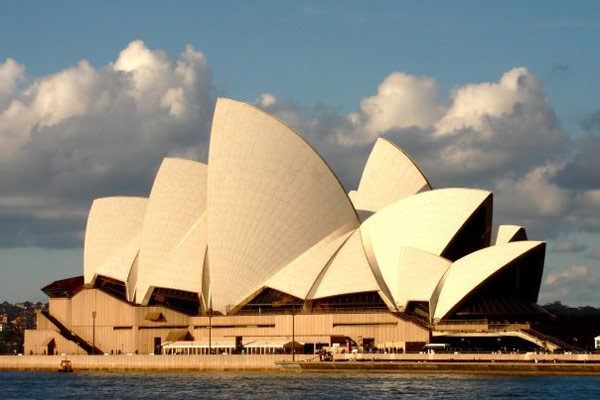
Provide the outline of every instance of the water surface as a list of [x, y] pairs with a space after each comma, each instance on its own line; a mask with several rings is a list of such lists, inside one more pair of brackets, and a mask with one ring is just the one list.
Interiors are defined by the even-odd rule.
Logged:
[[61, 374], [52, 372], [14, 371], [0, 371], [0, 399], [103, 399], [112, 398], [211, 399], [251, 399], [270, 400], [283, 398], [288, 399], [368, 399], [372, 398], [391, 399], [424, 399], [433, 398], [456, 399], [506, 398], [517, 399], [600, 399], [600, 378], [572, 376], [503, 376], [416, 374], [307, 373], [249, 372], [78, 372], [71, 374]]

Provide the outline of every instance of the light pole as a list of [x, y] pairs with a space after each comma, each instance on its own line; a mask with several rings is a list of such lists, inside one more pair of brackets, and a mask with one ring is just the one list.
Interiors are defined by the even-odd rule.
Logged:
[[92, 355], [95, 355], [95, 323], [96, 315], [97, 315], [96, 311], [92, 311], [93, 329], [93, 340], [92, 351]]
[[212, 307], [210, 307], [208, 311], [209, 325], [209, 354], [212, 354]]
[[296, 307], [292, 306], [292, 361], [295, 361], [295, 308]]

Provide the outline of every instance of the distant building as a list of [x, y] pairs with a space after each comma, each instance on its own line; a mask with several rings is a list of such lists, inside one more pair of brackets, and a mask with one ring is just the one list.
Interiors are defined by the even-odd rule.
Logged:
[[600, 336], [596, 336], [594, 339], [595, 348], [596, 350], [600, 350]]
[[529, 241], [523, 227], [515, 225], [492, 226], [492, 193], [484, 190], [459, 188], [433, 189], [423, 173], [405, 152], [385, 139], [378, 139], [366, 164], [358, 189], [347, 194], [329, 167], [310, 145], [283, 123], [252, 106], [221, 98], [217, 103], [213, 123], [208, 164], [167, 157], [161, 165], [148, 198], [114, 197], [96, 199], [91, 206], [85, 235], [83, 276], [53, 282], [42, 290], [50, 297], [49, 310], [38, 311], [38, 329], [26, 332], [25, 353], [45, 354], [57, 352], [160, 353], [165, 344], [179, 343], [168, 351], [205, 351], [208, 336], [222, 344], [224, 351], [274, 352], [302, 345], [306, 352], [326, 346], [367, 350], [377, 347], [393, 351], [419, 349], [436, 337], [463, 337], [477, 331], [479, 336], [520, 338], [551, 349], [552, 343], [533, 334], [526, 323], [546, 314], [536, 303], [543, 271], [545, 242]]

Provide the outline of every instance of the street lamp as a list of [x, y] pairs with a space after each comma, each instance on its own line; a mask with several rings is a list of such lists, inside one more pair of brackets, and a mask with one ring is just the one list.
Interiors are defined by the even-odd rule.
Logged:
[[95, 343], [95, 323], [96, 315], [97, 315], [96, 311], [92, 311], [93, 329], [93, 340], [92, 351], [92, 355], [95, 355], [95, 348], [96, 350]]
[[292, 309], [292, 361], [295, 361], [295, 307], [293, 304]]
[[212, 312], [212, 306], [208, 309], [209, 327], [209, 354], [212, 354]]

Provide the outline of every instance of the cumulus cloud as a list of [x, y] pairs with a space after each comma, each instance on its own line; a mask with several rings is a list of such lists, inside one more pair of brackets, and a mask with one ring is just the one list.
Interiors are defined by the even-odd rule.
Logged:
[[507, 178], [501, 179], [493, 186], [496, 190], [496, 201], [499, 205], [502, 212], [516, 219], [523, 218], [547, 217], [556, 218], [564, 215], [570, 205], [571, 193], [552, 183], [551, 179], [558, 167], [550, 164], [535, 168], [522, 177], [516, 178]]
[[506, 72], [498, 81], [463, 85], [453, 89], [449, 99], [439, 99], [440, 87], [433, 78], [408, 75], [396, 72], [386, 77], [380, 85], [376, 95], [363, 99], [359, 110], [348, 115], [345, 121], [326, 134], [329, 139], [347, 147], [354, 147], [372, 143], [377, 136], [386, 136], [407, 150], [417, 159], [421, 159], [423, 168], [430, 173], [432, 180], [444, 185], [455, 185], [466, 181], [489, 185], [492, 180], [509, 175], [521, 176], [533, 168], [565, 152], [567, 140], [544, 93], [540, 80], [527, 69], [520, 67]]
[[363, 99], [359, 111], [349, 114], [348, 119], [355, 128], [350, 136], [342, 134], [338, 136], [340, 142], [348, 144], [358, 141], [368, 141], [391, 129], [415, 127], [428, 128], [437, 121], [443, 111], [438, 99], [440, 89], [437, 83], [433, 78], [409, 75], [401, 72], [394, 72], [385, 78], [378, 88], [376, 95]]
[[[532, 237], [541, 239], [554, 237], [579, 229], [590, 232], [600, 231], [600, 194], [594, 181], [597, 175], [582, 183], [590, 190], [583, 190], [563, 184], [559, 178], [571, 162], [569, 157], [574, 154], [576, 159], [586, 148], [568, 139], [544, 93], [541, 81], [526, 68], [518, 67], [505, 72], [497, 82], [471, 83], [454, 88], [447, 100], [440, 99], [440, 87], [433, 78], [395, 72], [384, 78], [374, 95], [361, 100], [357, 111], [344, 115], [325, 105], [302, 109], [290, 101], [281, 101], [272, 93], [263, 93], [254, 103], [294, 127], [321, 152], [349, 190], [356, 187], [374, 140], [382, 135], [406, 150], [417, 162], [435, 187], [461, 186], [478, 187], [494, 191], [495, 197], [494, 223], [521, 223], [526, 225]], [[588, 158], [596, 163], [588, 169], [598, 171], [596, 152], [591, 148]], [[585, 124], [592, 130], [595, 119], [590, 117]]]
[[[77, 222], [82, 228], [91, 198], [114, 194], [146, 195], [161, 159], [167, 154], [204, 160], [207, 153], [207, 140], [215, 97], [210, 70], [205, 55], [188, 45], [176, 59], [162, 50], [150, 49], [140, 40], [129, 43], [108, 65], [97, 67], [84, 60], [65, 70], [32, 80], [25, 75], [25, 67], [10, 58], [0, 65], [0, 193], [0, 215], [21, 219], [24, 225], [33, 227], [40, 219], [60, 221], [71, 227]], [[291, 100], [280, 100], [273, 93], [263, 92], [253, 103], [294, 127], [321, 153], [349, 190], [356, 187], [374, 140], [380, 136], [387, 137], [409, 152], [428, 176], [435, 187], [456, 186], [480, 187], [495, 191], [495, 222], [524, 222], [533, 237], [554, 236], [577, 225], [591, 231], [600, 230], [600, 194], [594, 181], [583, 182], [585, 190], [564, 184], [564, 176], [575, 164], [597, 171], [594, 147], [568, 141], [544, 93], [541, 81], [526, 68], [518, 67], [507, 71], [495, 82], [470, 83], [453, 88], [448, 99], [441, 99], [441, 87], [434, 78], [394, 72], [382, 79], [374, 94], [359, 101], [356, 111], [343, 115], [335, 108], [322, 104], [302, 108]], [[596, 119], [592, 116], [584, 123], [589, 132], [594, 132]], [[574, 158], [566, 158], [575, 145]]]
[[555, 285], [558, 283], [571, 280], [577, 280], [586, 279], [589, 275], [589, 267], [582, 265], [573, 265], [567, 269], [559, 272], [553, 272], [548, 275], [545, 280], [545, 285]]
[[600, 245], [598, 245], [588, 254], [588, 258], [596, 260], [600, 260]]
[[576, 253], [585, 250], [586, 246], [582, 243], [580, 243], [574, 240], [560, 240], [555, 243], [552, 248], [552, 252], [565, 253]]
[[465, 129], [471, 129], [487, 137], [496, 134], [504, 134], [494, 129], [494, 118], [509, 117], [517, 112], [521, 118], [520, 124], [530, 125], [524, 129], [530, 131], [532, 126], [539, 128], [544, 125], [553, 130], [554, 116], [543, 94], [540, 80], [525, 68], [519, 67], [506, 72], [497, 83], [468, 84], [457, 88], [453, 91], [451, 105], [440, 120], [436, 124], [436, 129], [439, 134], [450, 134]]
[[[84, 59], [76, 65], [54, 74], [31, 80], [24, 75], [24, 67], [9, 59], [0, 68], [0, 167], [4, 173], [0, 176], [0, 236], [2, 245], [79, 246], [86, 213], [92, 198], [110, 195], [148, 195], [155, 172], [163, 157], [170, 155], [184, 155], [189, 158], [206, 158], [208, 130], [214, 104], [210, 71], [203, 53], [188, 45], [175, 61], [162, 51], [149, 49], [142, 41], [134, 41], [123, 50], [114, 62], [97, 69]], [[54, 236], [35, 227], [54, 225]], [[11, 236], [17, 225], [19, 234]]]
[[597, 155], [600, 154], [600, 137], [589, 136], [579, 140], [576, 144], [576, 154], [557, 175], [555, 181], [563, 187], [581, 190], [599, 188], [600, 186], [600, 174], [597, 173], [600, 169], [600, 157]]
[[[216, 96], [206, 56], [189, 45], [175, 58], [138, 40], [131, 42], [108, 65], [94, 66], [84, 60], [59, 72], [34, 79], [27, 76], [25, 67], [9, 57], [0, 67], [0, 246], [81, 247], [86, 215], [92, 199], [109, 195], [147, 195], [162, 157], [173, 156], [205, 160], [208, 149], [207, 139]], [[496, 82], [469, 83], [453, 88], [447, 98], [441, 98], [442, 89], [435, 78], [396, 72], [384, 77], [372, 95], [357, 100], [356, 111], [346, 114], [326, 104], [301, 107], [291, 99], [280, 100], [274, 93], [262, 92], [253, 104], [280, 118], [304, 136], [323, 156], [348, 190], [356, 188], [375, 139], [383, 135], [409, 152], [435, 187], [461, 186], [485, 188], [494, 191], [494, 223], [523, 223], [532, 238], [567, 237], [570, 232], [600, 232], [600, 157], [600, 110], [581, 122], [587, 136], [580, 140], [569, 140], [557, 120], [539, 78], [526, 68], [518, 67], [505, 72]], [[549, 270], [541, 292], [549, 301], [594, 298], [590, 283], [599, 281], [587, 265], [579, 264]], [[583, 251], [581, 244], [569, 240], [556, 242], [555, 251]], [[589, 258], [600, 259], [600, 246], [589, 252]]]
[[542, 303], [551, 302], [560, 299], [574, 305], [588, 305], [591, 299], [597, 298], [596, 292], [600, 281], [597, 276], [592, 273], [587, 265], [582, 265], [576, 264], [565, 268], [549, 272], [544, 280], [541, 288], [539, 302]]
[[586, 135], [575, 142], [575, 154], [560, 172], [556, 175], [556, 182], [562, 186], [575, 189], [583, 190], [596, 189], [600, 188], [600, 174], [597, 173], [600, 169], [600, 159], [597, 154], [600, 154], [600, 111], [596, 111], [585, 118], [581, 122], [581, 126]]
[[20, 83], [24, 81], [25, 67], [14, 60], [15, 59], [7, 58], [4, 63], [0, 65], [0, 109], [3, 109], [12, 98]]

